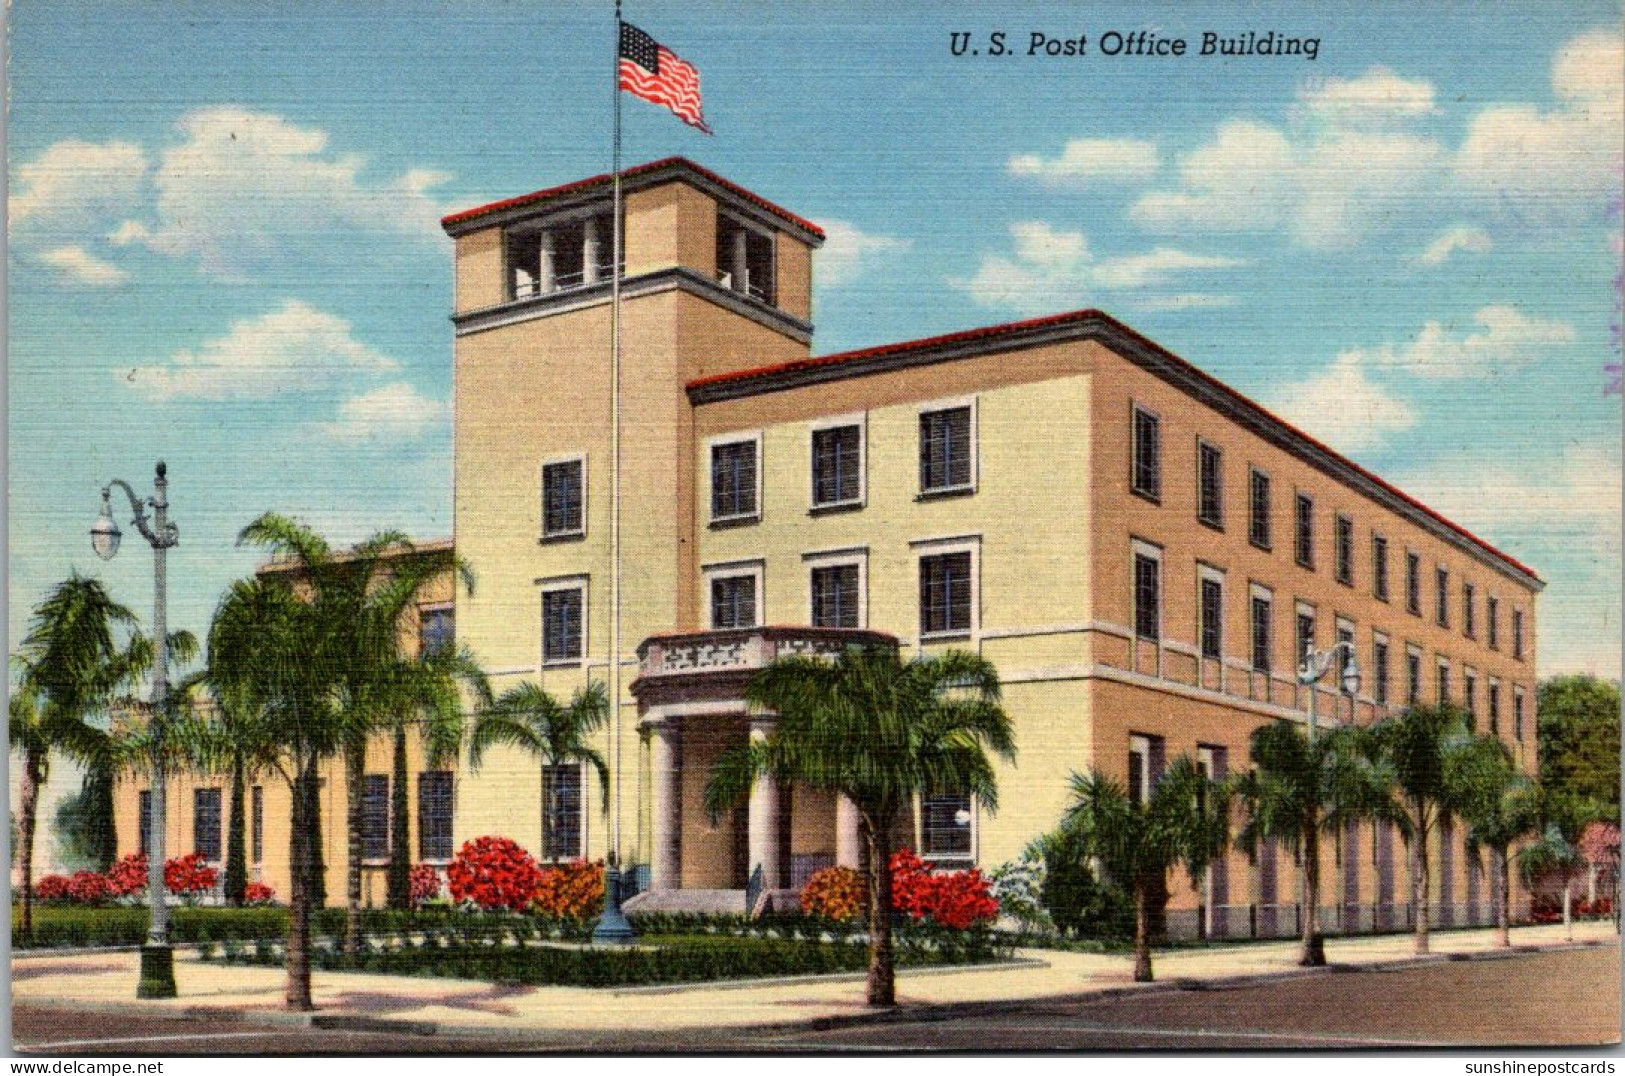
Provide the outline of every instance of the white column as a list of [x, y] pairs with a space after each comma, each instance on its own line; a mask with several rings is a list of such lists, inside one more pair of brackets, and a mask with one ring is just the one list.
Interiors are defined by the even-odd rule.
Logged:
[[673, 718], [667, 718], [652, 725], [650, 740], [652, 787], [651, 821], [652, 843], [650, 888], [654, 890], [676, 889], [681, 887], [681, 806], [680, 731]]
[[836, 863], [840, 866], [858, 869], [861, 862], [860, 816], [857, 807], [845, 795], [839, 795], [836, 804]]
[[555, 289], [555, 238], [552, 230], [544, 231], [540, 240], [540, 248], [538, 286], [538, 294], [547, 294]]
[[591, 217], [584, 221], [583, 262], [583, 282], [587, 284], [596, 283], [599, 279], [599, 258], [600, 238], [598, 233], [597, 218]]
[[[782, 877], [779, 860], [779, 792], [776, 780], [768, 777], [757, 779], [753, 784], [749, 800], [748, 815], [748, 844], [750, 873], [754, 874], [757, 867], [762, 869], [764, 890], [780, 888]], [[751, 717], [749, 735], [753, 742], [765, 740], [776, 719], [771, 716]]]
[[732, 285], [734, 290], [741, 292], [749, 292], [748, 273], [747, 236], [745, 229], [741, 227], [733, 232], [732, 255]]

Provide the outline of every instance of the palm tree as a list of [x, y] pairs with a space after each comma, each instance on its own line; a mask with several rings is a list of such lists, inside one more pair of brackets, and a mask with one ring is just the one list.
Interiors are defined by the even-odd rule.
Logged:
[[1150, 945], [1150, 905], [1154, 895], [1164, 891], [1169, 871], [1182, 863], [1196, 886], [1208, 867], [1223, 851], [1228, 841], [1229, 792], [1225, 785], [1207, 778], [1190, 756], [1180, 756], [1171, 762], [1145, 800], [1133, 801], [1121, 785], [1097, 771], [1071, 777], [1072, 798], [1061, 823], [1060, 834], [1077, 839], [1070, 843], [1085, 859], [1094, 861], [1112, 879], [1131, 888], [1135, 900], [1134, 981], [1153, 981]]
[[1414, 950], [1419, 955], [1429, 952], [1430, 902], [1430, 840], [1446, 821], [1461, 812], [1460, 788], [1447, 779], [1454, 755], [1469, 745], [1471, 738], [1464, 712], [1447, 703], [1433, 707], [1415, 705], [1368, 728], [1374, 755], [1391, 768], [1394, 776], [1393, 794], [1398, 808], [1401, 835], [1410, 843], [1412, 902], [1415, 913]]
[[1236, 842], [1253, 855], [1261, 841], [1269, 840], [1293, 853], [1300, 861], [1301, 950], [1300, 965], [1319, 966], [1326, 964], [1323, 938], [1319, 926], [1320, 836], [1340, 834], [1350, 821], [1365, 818], [1388, 819], [1393, 813], [1387, 809], [1390, 774], [1363, 751], [1363, 731], [1351, 726], [1322, 731], [1312, 740], [1296, 726], [1283, 721], [1260, 726], [1251, 735], [1249, 751], [1252, 769], [1234, 780], [1234, 787], [1247, 807], [1248, 819]]
[[1554, 822], [1549, 824], [1539, 839], [1521, 848], [1517, 856], [1520, 871], [1527, 884], [1532, 885], [1543, 877], [1557, 876], [1562, 885], [1562, 913], [1567, 937], [1572, 941], [1572, 882], [1585, 869], [1585, 859], [1576, 846], [1565, 837], [1559, 825]]
[[1507, 747], [1494, 737], [1475, 737], [1468, 745], [1448, 757], [1447, 783], [1452, 787], [1451, 795], [1467, 827], [1466, 840], [1469, 854], [1477, 858], [1481, 849], [1489, 849], [1499, 885], [1496, 926], [1497, 946], [1510, 948], [1510, 847], [1536, 829], [1539, 820], [1540, 802], [1538, 786], [1518, 770]]
[[895, 1005], [895, 963], [891, 926], [890, 836], [895, 819], [920, 796], [943, 790], [969, 793], [989, 812], [997, 810], [997, 782], [988, 751], [1009, 762], [1016, 756], [1011, 722], [1001, 706], [997, 670], [982, 657], [956, 650], [902, 662], [893, 647], [854, 645], [831, 660], [802, 656], [777, 659], [754, 675], [744, 692], [748, 703], [779, 716], [768, 737], [725, 752], [713, 768], [705, 793], [706, 809], [714, 820], [747, 798], [755, 780], [791, 781], [845, 797], [856, 807], [867, 852], [869, 944], [868, 1004], [879, 1006]]
[[[534, 757], [544, 767], [584, 763], [593, 767], [600, 779], [601, 801], [608, 809], [609, 771], [603, 756], [587, 744], [590, 737], [605, 725], [608, 714], [608, 696], [604, 683], [595, 681], [576, 692], [566, 707], [534, 683], [522, 683], [501, 694], [477, 719], [469, 744], [470, 767], [478, 771], [487, 750], [499, 745], [514, 747]], [[556, 804], [543, 811], [543, 848], [549, 847], [549, 832]]]

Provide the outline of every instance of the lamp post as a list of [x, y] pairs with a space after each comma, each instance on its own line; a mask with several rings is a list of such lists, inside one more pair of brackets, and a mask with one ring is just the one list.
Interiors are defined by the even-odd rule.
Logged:
[[[102, 512], [90, 531], [93, 550], [102, 560], [111, 560], [118, 551], [122, 534], [112, 515], [111, 492], [115, 486], [123, 490], [130, 503], [133, 523], [155, 552], [154, 655], [151, 728], [153, 746], [150, 831], [148, 845], [148, 878], [151, 919], [146, 943], [142, 946], [137, 996], [141, 998], [172, 998], [177, 994], [168, 928], [168, 908], [164, 874], [165, 856], [166, 782], [163, 743], [168, 705], [166, 595], [166, 550], [178, 544], [178, 530], [168, 519], [166, 464], [162, 460], [156, 463], [155, 495], [142, 501], [124, 481], [115, 479], [102, 488]], [[153, 512], [150, 525], [146, 511], [149, 506]]]
[[1347, 641], [1340, 641], [1331, 648], [1321, 651], [1314, 650], [1312, 643], [1306, 645], [1302, 663], [1298, 671], [1298, 682], [1309, 687], [1307, 735], [1312, 743], [1316, 733], [1316, 706], [1317, 684], [1331, 667], [1339, 653], [1346, 650], [1348, 657], [1342, 673], [1342, 688], [1352, 698], [1357, 698], [1361, 680], [1353, 644]]

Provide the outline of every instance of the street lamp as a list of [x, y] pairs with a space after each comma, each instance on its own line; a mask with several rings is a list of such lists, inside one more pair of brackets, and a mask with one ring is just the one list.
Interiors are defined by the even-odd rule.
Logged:
[[[178, 544], [178, 530], [168, 519], [166, 464], [161, 460], [156, 464], [155, 495], [143, 501], [127, 483], [116, 478], [102, 488], [102, 511], [90, 531], [92, 548], [102, 560], [111, 560], [118, 552], [122, 534], [112, 515], [111, 492], [115, 486], [123, 490], [131, 505], [132, 522], [153, 548], [155, 557], [154, 662], [150, 724], [153, 748], [150, 831], [148, 845], [148, 878], [151, 919], [147, 940], [142, 947], [137, 997], [142, 998], [172, 998], [177, 994], [168, 929], [168, 909], [164, 875], [165, 855], [166, 780], [162, 741], [168, 704], [166, 597], [166, 550]], [[145, 509], [149, 506], [154, 511], [150, 525]]]
[[1317, 684], [1331, 667], [1340, 652], [1346, 651], [1348, 656], [1341, 675], [1343, 691], [1352, 698], [1357, 698], [1361, 680], [1353, 644], [1345, 640], [1324, 651], [1316, 651], [1311, 643], [1306, 644], [1302, 663], [1298, 671], [1298, 682], [1309, 687], [1308, 718], [1308, 738], [1313, 741], [1316, 731], [1316, 706]]

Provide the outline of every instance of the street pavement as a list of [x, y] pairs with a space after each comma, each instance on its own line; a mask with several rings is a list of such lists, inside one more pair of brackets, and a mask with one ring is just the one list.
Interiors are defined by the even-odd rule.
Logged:
[[809, 979], [763, 984], [696, 985], [661, 992], [506, 986], [464, 981], [317, 973], [317, 1020], [281, 1012], [279, 969], [223, 967], [178, 954], [179, 999], [161, 1002], [134, 1001], [135, 953], [13, 958], [14, 1036], [18, 1049], [53, 1054], [386, 1053], [631, 1050], [636, 1051], [911, 1050], [1372, 1047], [1507, 1043], [1592, 1044], [1619, 1040], [1619, 940], [1609, 923], [1577, 924], [1574, 939], [1592, 948], [1568, 949], [1561, 926], [1515, 930], [1513, 955], [1495, 952], [1488, 930], [1434, 934], [1434, 957], [1413, 961], [1409, 936], [1327, 940], [1328, 957], [1340, 969], [1303, 975], [1291, 944], [1260, 944], [1166, 953], [1156, 957], [1159, 985], [1132, 985], [1127, 957], [1030, 950], [1021, 955], [1037, 962], [999, 969], [904, 973], [899, 979], [899, 1012], [879, 1015], [863, 1007], [861, 979]]

